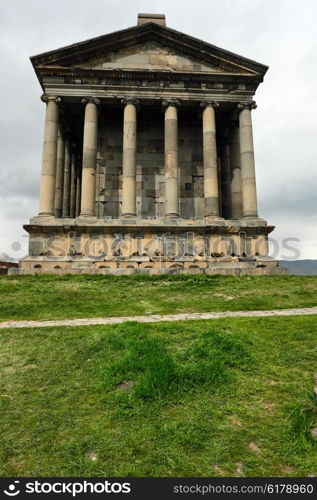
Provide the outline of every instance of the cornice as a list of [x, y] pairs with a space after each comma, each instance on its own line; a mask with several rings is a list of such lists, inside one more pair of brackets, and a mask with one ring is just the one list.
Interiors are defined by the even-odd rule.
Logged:
[[139, 70], [97, 70], [78, 68], [48, 67], [42, 66], [36, 69], [40, 79], [46, 76], [60, 76], [78, 78], [90, 78], [94, 79], [99, 78], [116, 80], [127, 80], [166, 81], [182, 81], [186, 82], [191, 81], [204, 83], [213, 82], [221, 84], [224, 83], [241, 83], [257, 85], [263, 81], [263, 77], [259, 75], [249, 75], [233, 73], [225, 73], [175, 72], [161, 71]]
[[31, 60], [36, 71], [39, 65], [57, 63], [65, 65], [72, 65], [99, 56], [108, 52], [117, 51], [122, 48], [136, 45], [148, 40], [152, 40], [164, 46], [170, 47], [176, 51], [184, 53], [197, 59], [222, 68], [227, 71], [238, 73], [243, 69], [263, 78], [268, 68], [266, 66], [208, 43], [172, 29], [153, 23], [148, 23], [143, 25], [137, 26], [105, 35], [69, 46], [32, 57]]

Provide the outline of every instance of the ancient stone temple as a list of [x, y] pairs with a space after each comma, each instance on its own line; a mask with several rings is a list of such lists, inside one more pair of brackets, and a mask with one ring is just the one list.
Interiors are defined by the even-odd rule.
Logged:
[[268, 257], [268, 234], [274, 229], [258, 216], [251, 114], [255, 108], [254, 95], [267, 70], [265, 66], [167, 27], [164, 15], [139, 14], [136, 26], [35, 56], [31, 60], [44, 93], [42, 99], [46, 107], [39, 213], [24, 227], [29, 234], [29, 255], [20, 262], [20, 272], [150, 273], [173, 272], [248, 274], [276, 273], [280, 271], [275, 260]]

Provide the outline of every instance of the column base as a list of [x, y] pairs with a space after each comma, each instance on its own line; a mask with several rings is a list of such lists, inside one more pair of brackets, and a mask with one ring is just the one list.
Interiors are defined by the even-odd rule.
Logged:
[[166, 218], [179, 218], [180, 216], [180, 214], [176, 213], [168, 213], [170, 214], [166, 214], [165, 217]]
[[[80, 222], [82, 221], [87, 222], [85, 223], [92, 221], [90, 222], [95, 222], [97, 219], [98, 218], [94, 215], [92, 215], [80, 214], [76, 219], [76, 220]], [[75, 219], [73, 216], [69, 218]]]
[[125, 214], [121, 214], [120, 217], [121, 218], [136, 218], [136, 213], [123, 213]]
[[219, 221], [223, 221], [225, 220], [222, 216], [218, 215], [205, 215], [204, 217], [205, 221], [209, 221], [215, 223], [213, 222]]
[[259, 214], [250, 214], [246, 215], [243, 215], [242, 218], [245, 219], [257, 219], [261, 218], [257, 215]]

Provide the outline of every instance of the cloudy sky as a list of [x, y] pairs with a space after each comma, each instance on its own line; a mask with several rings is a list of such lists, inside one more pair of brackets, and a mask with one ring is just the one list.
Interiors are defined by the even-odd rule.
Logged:
[[[134, 25], [139, 12], [165, 13], [168, 26], [270, 66], [264, 82], [259, 88], [256, 97], [258, 107], [253, 116], [259, 207], [259, 214], [277, 227], [272, 236], [271, 250], [275, 255], [279, 247], [281, 258], [317, 258], [317, 56], [317, 32], [316, 28], [317, 4], [315, 0], [205, 0], [189, 2], [182, 0], [55, 0], [48, 4], [42, 0], [0, 0], [0, 58], [1, 62], [0, 151], [0, 251], [17, 258], [27, 253], [27, 238], [21, 226], [38, 211], [38, 200], [43, 130], [45, 106], [40, 100], [41, 90], [29, 60], [30, 56]], [[287, 249], [287, 246], [295, 247], [296, 251]]]

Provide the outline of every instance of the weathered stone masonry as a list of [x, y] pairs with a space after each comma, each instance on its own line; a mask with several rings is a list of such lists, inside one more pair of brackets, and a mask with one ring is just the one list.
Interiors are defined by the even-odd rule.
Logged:
[[133, 273], [190, 272], [244, 274], [257, 274], [282, 272], [268, 255], [268, 234], [274, 229], [258, 216], [252, 124], [252, 111], [255, 107], [254, 95], [267, 70], [265, 66], [165, 27], [165, 16], [140, 14], [137, 26], [33, 57], [31, 61], [44, 91], [42, 99], [46, 104], [39, 212], [25, 227], [30, 236], [29, 256], [21, 261], [19, 273], [48, 272]]

